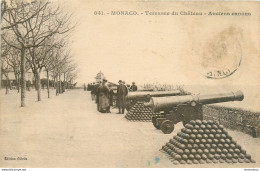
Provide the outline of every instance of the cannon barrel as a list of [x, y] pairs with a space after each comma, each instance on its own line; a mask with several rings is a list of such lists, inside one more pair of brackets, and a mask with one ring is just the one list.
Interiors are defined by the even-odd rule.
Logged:
[[241, 90], [236, 92], [220, 93], [216, 94], [190, 95], [181, 96], [161, 97], [153, 97], [151, 98], [149, 103], [147, 103], [143, 104], [147, 107], [151, 107], [154, 112], [156, 112], [165, 110], [169, 109], [168, 110], [179, 105], [185, 104], [189, 104], [193, 106], [196, 106], [196, 104], [210, 104], [223, 102], [234, 101], [242, 101], [244, 97], [244, 96]]
[[144, 98], [157, 97], [172, 96], [180, 95], [181, 92], [178, 90], [174, 91], [163, 91], [149, 92], [145, 91], [147, 92], [137, 92], [139, 91], [133, 92], [129, 92], [126, 98], [128, 99], [126, 100], [131, 100]]

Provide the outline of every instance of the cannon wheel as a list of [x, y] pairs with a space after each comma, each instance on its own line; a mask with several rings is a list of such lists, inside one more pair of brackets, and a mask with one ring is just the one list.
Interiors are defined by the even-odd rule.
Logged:
[[160, 127], [161, 131], [165, 134], [169, 134], [173, 132], [174, 128], [174, 126], [173, 122], [169, 120], [166, 120], [162, 122]]
[[160, 129], [160, 126], [156, 124], [157, 117], [158, 118], [160, 117], [156, 116], [153, 116], [152, 118], [152, 122], [154, 126], [156, 129]]

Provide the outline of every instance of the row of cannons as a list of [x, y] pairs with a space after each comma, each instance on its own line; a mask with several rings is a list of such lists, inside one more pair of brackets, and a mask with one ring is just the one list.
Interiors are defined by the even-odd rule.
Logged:
[[243, 93], [241, 91], [224, 93], [206, 94], [193, 95], [191, 94], [183, 94], [179, 91], [160, 91], [156, 92], [129, 92], [126, 102], [126, 107], [127, 111], [126, 118], [133, 121], [151, 121], [156, 129], [160, 129], [164, 134], [170, 134], [174, 129], [174, 125], [180, 122], [182, 122], [184, 126], [192, 120], [203, 120], [203, 113], [202, 106], [204, 105], [218, 103], [234, 101], [242, 101], [244, 97]]

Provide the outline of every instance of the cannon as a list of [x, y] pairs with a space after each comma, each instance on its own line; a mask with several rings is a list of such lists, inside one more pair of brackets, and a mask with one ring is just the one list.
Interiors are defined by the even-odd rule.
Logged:
[[170, 134], [174, 129], [174, 124], [182, 121], [183, 125], [187, 123], [192, 120], [203, 120], [203, 113], [202, 106], [206, 104], [210, 104], [217, 103], [233, 101], [242, 101], [244, 97], [243, 93], [240, 91], [235, 92], [221, 93], [215, 94], [193, 95], [176, 96], [166, 97], [152, 97], [149, 103], [145, 103], [144, 106], [151, 108], [153, 112], [158, 112], [162, 113], [158, 116], [152, 117], [152, 122], [156, 129], [161, 129], [164, 134]]
[[156, 115], [156, 114], [152, 112], [150, 108], [142, 106], [145, 102], [149, 102], [151, 97], [158, 97], [169, 96], [180, 95], [181, 92], [179, 91], [158, 91], [156, 92], [129, 92], [127, 97], [126, 98], [126, 108], [127, 110], [126, 119], [131, 120], [137, 121], [138, 120], [147, 121], [151, 121], [152, 116]]
[[133, 104], [134, 105], [137, 101], [149, 102], [151, 97], [158, 97], [173, 96], [180, 95], [181, 92], [177, 90], [175, 91], [164, 91], [148, 92], [149, 91], [143, 92], [137, 92], [139, 91], [133, 92], [129, 92], [126, 98], [126, 109], [129, 110]]

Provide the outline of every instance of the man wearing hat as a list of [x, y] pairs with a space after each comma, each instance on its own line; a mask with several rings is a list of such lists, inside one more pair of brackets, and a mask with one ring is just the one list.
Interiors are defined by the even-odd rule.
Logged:
[[127, 93], [128, 95], [128, 90], [126, 86], [123, 84], [122, 80], [119, 80], [118, 84], [119, 82], [119, 84], [117, 88], [117, 105], [119, 109], [119, 113], [117, 114], [124, 114], [126, 99]]
[[130, 88], [130, 91], [137, 91], [137, 85], [136, 87], [135, 82], [132, 82], [132, 84]]

